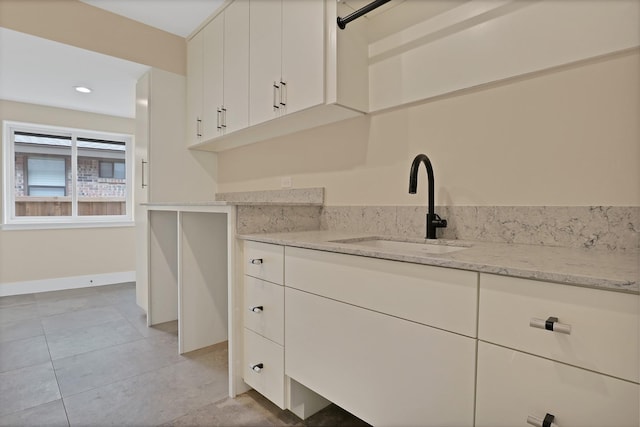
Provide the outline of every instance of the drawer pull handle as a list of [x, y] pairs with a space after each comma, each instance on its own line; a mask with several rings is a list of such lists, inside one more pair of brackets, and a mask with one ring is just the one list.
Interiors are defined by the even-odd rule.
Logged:
[[571, 325], [559, 323], [557, 317], [550, 317], [546, 320], [535, 318], [530, 319], [530, 326], [536, 328], [567, 334], [571, 334]]
[[554, 422], [555, 416], [551, 414], [547, 413], [543, 419], [538, 418], [530, 415], [527, 418], [527, 423], [534, 426], [539, 427], [558, 427], [558, 425]]
[[251, 307], [249, 310], [254, 313], [261, 313], [263, 310], [263, 306], [253, 306], [255, 307]]
[[257, 363], [259, 364], [251, 365], [250, 364], [250, 368], [255, 372], [260, 373], [264, 367], [263, 363]]
[[263, 264], [263, 259], [259, 258], [257, 259], [252, 259], [251, 258], [250, 263], [255, 265], [259, 265]]

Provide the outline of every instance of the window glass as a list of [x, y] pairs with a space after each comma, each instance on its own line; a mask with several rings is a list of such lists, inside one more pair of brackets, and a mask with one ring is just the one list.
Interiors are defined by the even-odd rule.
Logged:
[[53, 156], [45, 158], [27, 156], [27, 169], [28, 195], [35, 196], [34, 191], [38, 187], [39, 196], [46, 195], [46, 189], [51, 187], [51, 194], [56, 196], [65, 195], [66, 183], [66, 165], [65, 158], [61, 156]]
[[124, 170], [126, 158], [126, 145], [124, 141], [104, 140], [100, 139], [78, 138], [78, 215], [83, 216], [106, 215], [126, 215], [126, 201], [127, 187], [125, 179], [117, 179], [116, 172], [116, 165], [120, 165]]
[[71, 196], [72, 192], [71, 176], [68, 172], [71, 164], [72, 150], [72, 141], [69, 135], [42, 134], [30, 132], [15, 132], [14, 141], [14, 208], [16, 217], [61, 216], [72, 216]]
[[125, 167], [125, 163], [121, 162], [117, 162], [119, 163], [114, 163], [113, 168], [113, 177], [117, 179], [125, 179], [126, 177]]
[[65, 196], [65, 189], [58, 187], [51, 187], [29, 186], [29, 195], [35, 197], [58, 197]]
[[105, 161], [101, 161], [99, 164], [99, 177], [104, 178], [112, 178], [113, 176], [113, 163], [111, 162]]

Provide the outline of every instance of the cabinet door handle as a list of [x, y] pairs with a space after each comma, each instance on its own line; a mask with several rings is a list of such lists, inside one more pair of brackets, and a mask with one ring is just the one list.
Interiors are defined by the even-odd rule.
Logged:
[[257, 258], [259, 259], [252, 259], [250, 260], [250, 264], [259, 265], [263, 264], [263, 259], [261, 258]]
[[221, 109], [222, 113], [222, 122], [221, 126], [222, 128], [226, 128], [227, 127], [226, 122], [226, 116], [227, 118], [226, 112], [227, 110], [223, 105]]
[[221, 110], [219, 107], [217, 110], [216, 127], [219, 132], [222, 129], [221, 124]]
[[202, 120], [198, 117], [196, 120], [196, 135], [198, 138], [202, 136], [201, 131], [201, 124]]
[[278, 83], [274, 81], [273, 86], [273, 107], [275, 112], [279, 107], [276, 100], [277, 98], [277, 93], [275, 92], [279, 91], [280, 87], [276, 84]]
[[264, 366], [263, 363], [259, 363], [257, 364], [251, 364], [249, 365], [251, 369], [255, 372], [259, 373], [263, 370]]
[[558, 427], [558, 425], [554, 422], [555, 416], [551, 414], [547, 413], [543, 419], [538, 418], [530, 415], [527, 418], [527, 423], [534, 426], [539, 427]]
[[141, 161], [141, 188], [143, 188], [143, 189], [149, 185], [145, 183], [145, 164], [149, 163], [143, 159]]
[[282, 106], [286, 106], [287, 102], [287, 83], [283, 81], [280, 81], [280, 105]]
[[253, 306], [255, 307], [251, 307], [249, 310], [254, 313], [260, 313], [264, 310], [263, 306]]
[[566, 334], [571, 334], [571, 325], [559, 323], [557, 317], [550, 317], [546, 320], [538, 318], [530, 318], [530, 326], [536, 328], [543, 329], [555, 332]]

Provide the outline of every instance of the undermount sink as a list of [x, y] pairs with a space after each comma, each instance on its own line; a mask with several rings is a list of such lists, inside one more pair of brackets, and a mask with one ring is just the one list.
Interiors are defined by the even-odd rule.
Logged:
[[396, 240], [375, 237], [370, 238], [354, 239], [335, 240], [334, 243], [339, 243], [387, 251], [402, 252], [408, 252], [428, 254], [445, 254], [459, 251], [467, 248], [470, 246], [457, 245], [442, 241], [438, 243], [416, 242]]

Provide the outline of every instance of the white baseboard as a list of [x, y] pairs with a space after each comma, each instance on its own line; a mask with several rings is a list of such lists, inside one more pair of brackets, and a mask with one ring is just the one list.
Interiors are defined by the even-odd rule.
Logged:
[[129, 282], [135, 281], [136, 276], [135, 271], [127, 271], [123, 272], [106, 273], [91, 275], [76, 276], [59, 278], [5, 283], [0, 283], [0, 297], [5, 296], [28, 294], [43, 292], [90, 287]]

